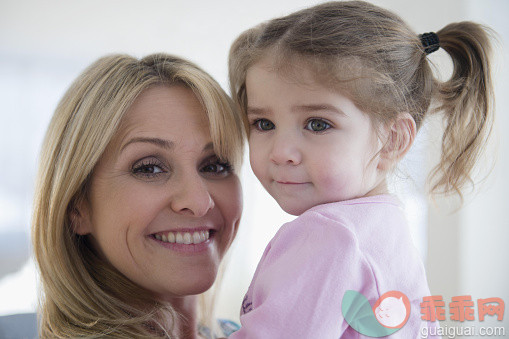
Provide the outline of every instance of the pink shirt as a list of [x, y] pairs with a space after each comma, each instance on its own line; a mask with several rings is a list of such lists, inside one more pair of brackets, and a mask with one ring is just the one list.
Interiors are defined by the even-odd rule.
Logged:
[[405, 294], [411, 302], [411, 313], [407, 322], [392, 338], [420, 338], [420, 326], [437, 326], [421, 320], [420, 305], [423, 297], [430, 295], [423, 264], [411, 238], [400, 202], [394, 195], [381, 195], [327, 204], [313, 207], [291, 222], [284, 224], [267, 246], [258, 266], [243, 302], [240, 319], [242, 328], [228, 337], [232, 339], [245, 338], [368, 338], [354, 331], [344, 319], [341, 309], [342, 297], [348, 289], [362, 293], [369, 300], [371, 307], [385, 292], [396, 290]]

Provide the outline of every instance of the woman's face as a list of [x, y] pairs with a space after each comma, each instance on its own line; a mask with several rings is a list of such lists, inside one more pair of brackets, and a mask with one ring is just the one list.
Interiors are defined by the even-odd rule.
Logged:
[[129, 279], [152, 292], [160, 299], [169, 300], [174, 297], [200, 293], [208, 289], [215, 280], [219, 264], [235, 236], [242, 210], [241, 186], [238, 177], [230, 169], [229, 164], [221, 162], [215, 154], [212, 146], [208, 121], [201, 105], [191, 89], [180, 86], [158, 86], [144, 91], [136, 100], [129, 110], [119, 131], [106, 150], [93, 172], [88, 199], [78, 209], [80, 214], [76, 232], [83, 235], [89, 234], [95, 247], [101, 255]]

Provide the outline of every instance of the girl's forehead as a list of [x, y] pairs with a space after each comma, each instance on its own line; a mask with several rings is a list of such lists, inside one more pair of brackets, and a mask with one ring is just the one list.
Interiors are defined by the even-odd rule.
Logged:
[[248, 68], [246, 76], [246, 86], [249, 90], [249, 84], [255, 79], [276, 79], [282, 84], [286, 84], [290, 86], [294, 86], [296, 85], [303, 88], [314, 89], [320, 88], [327, 89], [328, 87], [324, 85], [320, 79], [315, 73], [312, 68], [302, 62], [290, 62], [284, 65], [280, 65], [272, 59], [265, 57]]
[[273, 52], [269, 52], [264, 54], [254, 62], [253, 62], [248, 70], [254, 67], [262, 68], [270, 72], [274, 72], [286, 77], [295, 77], [305, 73], [306, 76], [310, 76], [314, 73], [312, 68], [309, 62], [305, 58], [296, 55], [290, 56], [282, 55], [280, 56]]
[[352, 57], [336, 58], [332, 58], [324, 56], [306, 56], [288, 52], [278, 52], [274, 50], [269, 50], [254, 62], [247, 68], [246, 78], [252, 70], [256, 68], [275, 73], [280, 77], [290, 82], [306, 85], [322, 87], [352, 95], [361, 87], [365, 89], [368, 87], [369, 79], [373, 79], [373, 70], [358, 58]]
[[300, 100], [305, 101], [314, 98], [319, 102], [319, 98], [341, 95], [355, 102], [351, 89], [354, 87], [354, 83], [348, 84], [347, 82], [335, 81], [329, 78], [320, 76], [310, 65], [298, 60], [283, 67], [276, 67], [271, 59], [265, 58], [254, 64], [249, 68], [246, 78], [246, 85], [248, 100], [257, 99], [252, 96], [264, 95], [271, 94], [271, 91], [278, 90], [275, 96], [291, 93], [298, 93]]

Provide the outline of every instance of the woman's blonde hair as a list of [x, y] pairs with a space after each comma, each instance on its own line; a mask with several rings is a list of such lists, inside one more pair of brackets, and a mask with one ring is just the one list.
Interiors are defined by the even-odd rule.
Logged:
[[[243, 113], [244, 125], [247, 106], [246, 75], [249, 68], [266, 56], [272, 57], [274, 70], [298, 73], [297, 65], [303, 65], [312, 70], [318, 81], [328, 86], [345, 91], [361, 110], [369, 113], [372, 120], [381, 123], [393, 122], [400, 113], [410, 112], [419, 130], [424, 118], [431, 112], [443, 112], [446, 125], [442, 143], [442, 152], [440, 162], [430, 175], [431, 193], [460, 193], [465, 184], [472, 182], [470, 174], [491, 131], [493, 90], [491, 83], [489, 58], [491, 50], [488, 29], [472, 22], [461, 22], [448, 25], [436, 33], [439, 38], [440, 46], [451, 56], [454, 67], [452, 77], [444, 83], [434, 77], [421, 40], [399, 17], [388, 11], [363, 1], [342, 1], [325, 3], [265, 22], [242, 33], [232, 45], [229, 57], [229, 74], [231, 94]], [[436, 107], [430, 108], [433, 101], [437, 102]]]
[[95, 337], [106, 335], [121, 338], [152, 338], [158, 336], [168, 336], [173, 333], [172, 324], [165, 319], [174, 319], [178, 316], [169, 305], [165, 305], [155, 300], [145, 291], [130, 281], [112, 266], [98, 257], [85, 236], [80, 236], [73, 232], [72, 217], [77, 202], [86, 197], [93, 169], [117, 131], [127, 111], [141, 92], [153, 86], [164, 85], [179, 85], [191, 88], [202, 104], [209, 121], [211, 138], [218, 157], [232, 164], [235, 171], [241, 164], [244, 138], [241, 121], [230, 98], [210, 76], [195, 65], [178, 57], [164, 54], [154, 54], [140, 60], [126, 55], [112, 55], [101, 58], [86, 69], [72, 84], [59, 104], [49, 125], [42, 148], [33, 212], [33, 244], [35, 256], [40, 271], [43, 293], [41, 300], [39, 335], [44, 338]]

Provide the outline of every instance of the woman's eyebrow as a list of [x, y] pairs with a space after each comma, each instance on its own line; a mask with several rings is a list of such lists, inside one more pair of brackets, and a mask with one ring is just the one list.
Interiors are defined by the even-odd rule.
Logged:
[[121, 147], [120, 152], [121, 152], [129, 145], [135, 143], [150, 143], [155, 145], [166, 149], [170, 149], [174, 147], [174, 142], [169, 140], [166, 140], [158, 138], [138, 137], [131, 139], [127, 142]]
[[205, 145], [202, 151], [202, 153], [205, 153], [206, 152], [214, 149], [214, 146], [212, 142], [209, 142], [209, 143]]
[[[120, 152], [121, 152], [129, 145], [135, 143], [149, 143], [166, 149], [170, 149], [174, 148], [175, 144], [173, 141], [156, 138], [140, 137], [135, 138], [131, 139], [122, 146]], [[214, 146], [212, 142], [208, 142], [204, 147], [202, 151], [202, 152], [206, 152], [214, 149]]]

